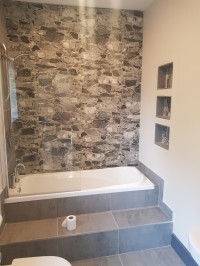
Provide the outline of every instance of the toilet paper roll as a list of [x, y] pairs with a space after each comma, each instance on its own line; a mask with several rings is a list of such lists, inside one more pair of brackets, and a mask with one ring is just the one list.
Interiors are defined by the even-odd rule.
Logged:
[[76, 228], [76, 216], [72, 215], [70, 215], [66, 217], [66, 222], [68, 231], [69, 230], [75, 230]]
[[69, 215], [69, 217], [68, 215], [64, 221], [63, 220], [62, 227], [66, 227], [67, 229], [71, 231], [71, 230], [75, 230], [76, 228], [76, 216], [72, 215]]

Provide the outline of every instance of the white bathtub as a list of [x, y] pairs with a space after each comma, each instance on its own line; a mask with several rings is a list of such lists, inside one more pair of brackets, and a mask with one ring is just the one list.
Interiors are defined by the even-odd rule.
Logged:
[[109, 168], [93, 170], [74, 171], [66, 172], [47, 173], [37, 174], [32, 174], [20, 176], [20, 180], [16, 185], [16, 189], [9, 189], [9, 198], [4, 201], [7, 203], [54, 198], [70, 197], [75, 196], [98, 194], [107, 193], [126, 191], [142, 190], [149, 189], [154, 189], [154, 184], [135, 167], [115, 167], [113, 168]]

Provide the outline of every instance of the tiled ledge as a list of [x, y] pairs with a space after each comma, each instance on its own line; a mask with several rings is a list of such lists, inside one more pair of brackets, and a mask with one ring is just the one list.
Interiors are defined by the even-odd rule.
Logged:
[[119, 211], [85, 214], [77, 216], [77, 229], [69, 232], [66, 228], [62, 228], [61, 224], [65, 217], [50, 219], [6, 224], [5, 228], [1, 236], [0, 243], [0, 248], [4, 258], [3, 263], [7, 264], [11, 263], [12, 259], [17, 257], [53, 255], [60, 256], [70, 261], [112, 255], [127, 252], [145, 249], [162, 246], [171, 244], [172, 222], [158, 207], [147, 207], [149, 208], [132, 209]]
[[0, 245], [4, 245], [16, 243], [26, 242], [36, 240], [47, 239], [57, 237], [57, 219], [49, 219], [47, 220], [43, 220], [33, 221], [14, 223], [8, 223], [6, 224], [1, 236], [0, 241]]
[[38, 220], [24, 222], [12, 223], [7, 223], [1, 235], [0, 240], [0, 245], [24, 242], [43, 239], [47, 239], [51, 238], [72, 236], [111, 231], [150, 224], [154, 224], [170, 222], [170, 219], [161, 211], [159, 207], [150, 207], [146, 208], [132, 209], [117, 211], [78, 215], [77, 218], [77, 226], [76, 230], [70, 231], [62, 227], [62, 223], [65, 217], [55, 218], [54, 219]]
[[172, 219], [173, 219], [173, 213], [171, 209], [163, 202], [163, 198], [164, 184], [164, 180], [145, 165], [142, 162], [138, 161], [138, 169], [154, 183], [158, 190], [158, 205], [166, 215]]

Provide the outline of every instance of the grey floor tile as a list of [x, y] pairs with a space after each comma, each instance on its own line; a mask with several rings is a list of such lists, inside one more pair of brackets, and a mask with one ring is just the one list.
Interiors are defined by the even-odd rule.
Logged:
[[72, 266], [122, 266], [121, 262], [118, 255], [114, 256], [100, 258], [87, 260], [78, 261], [74, 262], [72, 262]]
[[164, 247], [155, 249], [130, 253], [125, 254], [121, 254], [120, 257], [123, 264], [123, 266], [183, 266], [185, 265], [175, 252], [169, 245], [168, 247]]
[[159, 223], [169, 221], [169, 218], [161, 211], [159, 207], [155, 207], [149, 208], [151, 207], [147, 208], [132, 210], [126, 210], [113, 212], [113, 215], [119, 227], [120, 228], [124, 228], [131, 227], [139, 225], [150, 224]]
[[65, 228], [62, 227], [62, 223], [65, 217], [61, 218], [58, 219], [58, 235], [60, 236], [64, 236], [82, 234], [90, 233], [94, 232], [111, 231], [116, 229], [117, 231], [117, 226], [115, 221], [111, 212], [107, 212], [105, 213], [101, 213], [89, 214], [81, 215], [77, 216], [77, 226], [76, 230], [70, 231], [69, 231]]
[[1, 236], [0, 243], [1, 244], [8, 244], [12, 243], [28, 241], [35, 240], [52, 238], [57, 236], [57, 219], [49, 219], [45, 220], [31, 221], [16, 223], [10, 223], [6, 224], [6, 225]]

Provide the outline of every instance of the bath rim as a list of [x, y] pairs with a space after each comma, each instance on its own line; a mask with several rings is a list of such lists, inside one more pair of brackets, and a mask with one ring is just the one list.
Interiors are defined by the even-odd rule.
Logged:
[[[135, 167], [132, 167], [137, 171], [138, 171], [141, 176], [142, 174], [142, 178], [138, 181], [140, 182], [135, 181], [135, 183], [131, 183], [116, 185], [99, 187], [86, 189], [82, 190], [83, 189], [64, 192], [58, 192], [29, 195], [14, 196], [5, 199], [5, 203], [12, 203], [19, 202], [34, 201], [46, 199], [66, 198], [70, 197], [85, 196], [89, 195], [106, 194], [118, 192], [140, 191], [141, 190], [153, 190], [155, 187], [153, 183], [141, 172]], [[117, 171], [121, 168], [117, 167], [114, 167], [113, 170]], [[96, 171], [101, 170], [103, 169], [99, 169], [95, 170], [88, 170], [91, 171]], [[22, 179], [25, 180], [26, 176]]]

